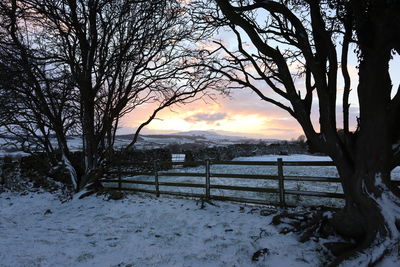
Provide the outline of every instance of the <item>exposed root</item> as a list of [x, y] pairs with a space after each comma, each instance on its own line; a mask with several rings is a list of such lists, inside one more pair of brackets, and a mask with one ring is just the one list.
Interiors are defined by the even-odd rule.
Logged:
[[363, 245], [359, 246], [354, 249], [343, 254], [338, 257], [329, 265], [330, 267], [343, 266], [343, 267], [350, 266], [376, 266], [384, 261], [390, 263], [390, 266], [396, 266], [396, 262], [400, 265], [399, 245], [398, 240], [396, 241], [386, 238], [384, 241], [376, 242], [367, 248]]
[[349, 251], [356, 249], [357, 245], [353, 243], [345, 242], [328, 242], [323, 244], [325, 248], [326, 248], [336, 257], [338, 257]]
[[364, 227], [362, 227], [365, 223], [362, 216], [358, 211], [354, 210], [349, 211], [347, 210], [342, 210], [335, 213], [330, 221], [337, 234], [346, 238], [353, 239], [359, 243], [363, 241], [366, 235]]
[[[386, 237], [372, 237], [367, 235], [357, 243], [351, 242], [330, 242], [323, 245], [331, 251], [332, 255], [338, 257], [328, 266], [342, 266], [346, 267], [351, 266], [376, 266], [380, 264], [390, 266], [400, 266], [400, 240], [398, 236], [398, 231], [396, 226], [396, 232]], [[319, 209], [292, 213], [285, 212], [275, 216], [271, 223], [277, 226], [282, 234], [293, 232], [299, 234], [299, 242], [305, 242], [311, 239], [316, 240], [338, 234], [331, 223], [332, 219], [332, 212], [320, 207]], [[392, 212], [390, 218], [393, 226], [397, 220]], [[387, 228], [393, 230], [392, 226], [387, 226]], [[348, 240], [346, 236], [342, 236], [344, 240]], [[386, 205], [385, 212], [389, 212]], [[397, 208], [396, 206], [391, 206]]]
[[285, 212], [280, 214], [273, 217], [271, 224], [279, 226], [281, 233], [286, 234], [290, 232], [294, 232], [299, 234], [299, 242], [305, 242], [313, 238], [320, 238], [318, 237], [326, 238], [331, 235], [335, 235], [335, 232], [329, 221], [332, 215], [332, 211], [326, 208], [317, 208], [317, 209], [300, 212], [292, 213]]
[[374, 201], [382, 218], [382, 222], [371, 222], [370, 228], [365, 234], [364, 239], [356, 248], [341, 255], [330, 265], [333, 266], [376, 266], [379, 264], [393, 266], [400, 266], [400, 235], [399, 231], [400, 203], [399, 198], [390, 191], [382, 181], [380, 175], [377, 175], [375, 185], [382, 193], [379, 195], [370, 194], [365, 190], [370, 199]]

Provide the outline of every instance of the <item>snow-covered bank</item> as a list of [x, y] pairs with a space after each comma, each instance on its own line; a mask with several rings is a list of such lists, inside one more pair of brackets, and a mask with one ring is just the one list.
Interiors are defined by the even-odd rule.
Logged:
[[[215, 202], [218, 206], [207, 205], [203, 210], [195, 200], [164, 198], [155, 198], [149, 195], [130, 195], [125, 199], [117, 201], [106, 201], [101, 197], [92, 196], [84, 199], [61, 203], [52, 194], [30, 194], [23, 196], [4, 192], [0, 197], [0, 266], [220, 266], [320, 266], [326, 258], [322, 246], [324, 240], [299, 243], [294, 234], [281, 235], [270, 223], [272, 216], [260, 216], [260, 208], [229, 203]], [[263, 248], [269, 248], [270, 254], [257, 263], [251, 261], [252, 253]]]

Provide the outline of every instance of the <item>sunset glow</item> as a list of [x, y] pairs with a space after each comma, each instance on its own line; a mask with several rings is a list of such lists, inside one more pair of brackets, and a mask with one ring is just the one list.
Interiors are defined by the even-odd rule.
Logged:
[[[250, 90], [243, 89], [232, 92], [230, 97], [216, 96], [215, 101], [208, 99], [202, 99], [186, 105], [175, 106], [170, 109], [164, 110], [159, 113], [156, 119], [143, 129], [142, 134], [160, 134], [175, 133], [185, 131], [214, 131], [222, 134], [262, 138], [287, 139], [296, 138], [303, 133], [297, 121], [286, 112], [271, 104], [261, 100], [257, 95]], [[120, 126], [123, 134], [132, 133], [144, 121], [148, 118], [155, 106], [148, 104], [134, 111], [123, 118]], [[356, 118], [358, 115], [358, 101], [355, 89], [350, 92], [350, 130], [356, 129]], [[338, 127], [339, 129], [342, 122], [342, 109], [341, 104], [343, 90], [339, 87], [343, 86], [343, 80], [339, 76], [338, 83], [337, 113]], [[348, 67], [352, 80], [352, 88], [357, 88], [358, 82], [358, 70], [353, 65], [349, 65]], [[318, 120], [318, 105], [316, 101], [313, 106], [312, 119], [315, 126], [315, 130], [319, 131]], [[393, 74], [400, 69], [400, 62], [392, 63], [391, 73]], [[400, 80], [394, 75], [392, 75], [395, 88], [399, 86]], [[393, 90], [393, 94], [397, 92], [397, 90]]]
[[[229, 116], [225, 114], [219, 113], [212, 114], [202, 113], [191, 113], [181, 114], [175, 115], [174, 113], [170, 113], [161, 120], [156, 120], [147, 128], [154, 130], [166, 128], [169, 129], [173, 129], [178, 131], [199, 130], [209, 130], [230, 131], [234, 132], [240, 129], [244, 132], [253, 133], [257, 133], [262, 134], [262, 127], [267, 121], [267, 119], [260, 117], [256, 114], [252, 115], [238, 115]], [[212, 121], [189, 119], [193, 116], [199, 115], [197, 114], [213, 117], [224, 116], [224, 118], [218, 119]]]
[[[142, 134], [153, 134], [174, 133], [186, 131], [214, 131], [222, 134], [244, 136], [259, 138], [289, 139], [298, 137], [302, 132], [296, 121], [285, 112], [263, 101], [260, 101], [256, 95], [247, 90], [240, 92], [236, 92], [229, 98], [219, 96], [216, 101], [205, 101], [201, 100], [188, 104], [180, 106], [176, 106], [169, 110], [165, 110], [159, 113], [157, 119], [153, 120], [143, 131]], [[133, 112], [124, 118], [121, 125], [124, 129], [123, 133], [132, 133], [134, 128], [138, 127], [139, 123], [145, 120], [150, 115], [151, 105], [140, 110]]]

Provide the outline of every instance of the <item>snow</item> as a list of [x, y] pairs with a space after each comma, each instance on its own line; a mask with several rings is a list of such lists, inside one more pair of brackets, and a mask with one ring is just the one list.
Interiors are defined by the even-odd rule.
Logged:
[[379, 206], [384, 217], [387, 223], [390, 228], [390, 233], [398, 239], [400, 237], [399, 232], [396, 225], [396, 221], [400, 216], [400, 210], [399, 205], [400, 203], [398, 197], [393, 194], [386, 186], [383, 182], [381, 173], [377, 173], [375, 176], [375, 186], [380, 189], [382, 193], [380, 197], [372, 196], [374, 195], [369, 194], [372, 199], [374, 199]]
[[[383, 182], [381, 173], [376, 173], [375, 178], [375, 186], [383, 191], [380, 197], [369, 193], [363, 180], [362, 188], [378, 205], [381, 211], [381, 214], [384, 218], [388, 227], [387, 229], [391, 237], [383, 238], [378, 235], [376, 239], [373, 242], [371, 247], [358, 254], [358, 257], [354, 259], [350, 258], [342, 263], [341, 266], [353, 266], [362, 265], [369, 262], [378, 262], [377, 266], [384, 267], [389, 267], [400, 266], [400, 258], [398, 253], [399, 245], [399, 232], [396, 225], [396, 221], [400, 215], [400, 211], [398, 198], [392, 193], [389, 190]], [[383, 254], [384, 258], [380, 261]]]
[[[18, 158], [31, 155], [28, 153], [24, 152], [20, 150], [16, 147], [12, 145], [12, 142], [17, 142], [17, 141], [10, 139], [0, 138], [0, 157], [2, 157], [9, 156], [14, 158]], [[76, 136], [72, 136], [67, 138], [67, 140], [70, 151], [81, 151], [82, 149], [82, 143], [80, 138]], [[57, 147], [57, 142], [56, 138], [51, 138], [51, 142], [54, 147]]]
[[266, 155], [247, 157], [240, 157], [233, 160], [236, 161], [277, 161], [278, 158], [282, 158], [283, 161], [331, 161], [331, 159], [327, 156], [319, 156], [303, 154], [294, 154], [292, 155]]
[[7, 156], [11, 157], [12, 158], [20, 158], [25, 156], [29, 156], [29, 154], [21, 151], [11, 152], [3, 150], [0, 150], [0, 158]]
[[[204, 209], [196, 199], [179, 199], [162, 196], [158, 198], [148, 194], [132, 194], [119, 201], [106, 201], [106, 196], [91, 196], [62, 203], [56, 195], [48, 193], [28, 193], [24, 195], [10, 192], [0, 193], [0, 267], [17, 266], [286, 266], [325, 266], [330, 257], [322, 243], [339, 241], [333, 237], [329, 239], [312, 239], [304, 243], [298, 242], [298, 236], [292, 233], [280, 234], [279, 229], [270, 224], [274, 214], [267, 216], [261, 216], [260, 212], [265, 209], [272, 210], [276, 208], [214, 201], [215, 206], [206, 203]], [[280, 157], [285, 161], [324, 161], [330, 158], [305, 155], [295, 155], [287, 156], [267, 155], [263, 156], [237, 158], [236, 161], [273, 161]], [[332, 176], [335, 167], [285, 167], [285, 173], [306, 173]], [[215, 165], [211, 171], [232, 173], [246, 169], [248, 173], [266, 172], [265, 166], [241, 166]], [[399, 212], [398, 207], [390, 206], [392, 195], [383, 195], [376, 201], [380, 204], [384, 216], [393, 222], [393, 211]], [[361, 256], [358, 260], [363, 259], [367, 261], [376, 257], [385, 247], [393, 244], [389, 239], [377, 245], [377, 249]], [[400, 266], [398, 255], [388, 255], [378, 266], [385, 267]], [[266, 248], [270, 251], [258, 262], [251, 261], [254, 252]], [[204, 171], [204, 167], [173, 170], [187, 172], [196, 170]], [[378, 175], [377, 186], [384, 186]], [[342, 266], [355, 266], [353, 262], [347, 262]], [[332, 217], [332, 212], [324, 212], [325, 217]], [[216, 180], [222, 182], [229, 179]]]
[[18, 150], [15, 150], [9, 146], [7, 146], [3, 143], [1, 137], [0, 140], [0, 158], [7, 156], [14, 158], [19, 158], [24, 156], [28, 156], [29, 154], [26, 153]]
[[171, 161], [174, 162], [184, 162], [185, 160], [186, 155], [184, 154], [172, 154], [171, 157]]
[[76, 189], [78, 188], [78, 183], [77, 185], [78, 179], [77, 174], [75, 169], [72, 165], [71, 163], [65, 155], [66, 154], [62, 154], [62, 160], [64, 164], [70, 175], [71, 181], [73, 185], [73, 188]]
[[[284, 235], [278, 233], [278, 229], [270, 224], [272, 216], [260, 216], [261, 207], [219, 202], [214, 202], [216, 206], [208, 205], [202, 210], [200, 204], [191, 199], [156, 198], [149, 195], [128, 195], [125, 199], [116, 201], [107, 201], [101, 196], [92, 196], [82, 199], [61, 203], [55, 196], [48, 193], [38, 194], [19, 195], [12, 193], [2, 193], [0, 197], [0, 266], [7, 266], [225, 266], [320, 266], [326, 258], [322, 245], [326, 240], [298, 243], [296, 235], [291, 233]], [[258, 262], [251, 262], [253, 252], [267, 247], [270, 253]]]

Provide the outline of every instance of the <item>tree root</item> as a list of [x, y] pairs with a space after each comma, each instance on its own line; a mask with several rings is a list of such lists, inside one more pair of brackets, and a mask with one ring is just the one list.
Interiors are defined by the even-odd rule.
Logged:
[[384, 240], [379, 242], [375, 242], [371, 245], [364, 243], [351, 250], [347, 251], [336, 258], [328, 267], [347, 266], [365, 266], [372, 267], [376, 266], [386, 259], [391, 263], [391, 267], [396, 262], [400, 264], [399, 243], [388, 238]]
[[[340, 236], [345, 242], [329, 242], [324, 244], [325, 248], [329, 250], [332, 255], [336, 257], [330, 265], [330, 267], [343, 266], [376, 266], [380, 263], [386, 261], [393, 265], [392, 261], [400, 265], [400, 240], [392, 237], [379, 238], [379, 234], [377, 237], [364, 232], [361, 238], [360, 233], [356, 233], [357, 239], [353, 239], [354, 235], [350, 236], [345, 235], [335, 230], [335, 225], [343, 214], [339, 211], [340, 217], [332, 216], [331, 210], [324, 208], [319, 208], [310, 210], [292, 213], [285, 212], [275, 216], [271, 223], [279, 228], [281, 233], [286, 234], [290, 232], [298, 233], [300, 242], [305, 242], [311, 239], [316, 241], [319, 238], [326, 238], [333, 235]], [[347, 225], [348, 222], [343, 222]]]
[[291, 213], [285, 212], [280, 214], [273, 217], [271, 224], [276, 225], [281, 227], [280, 233], [286, 234], [292, 232], [299, 234], [299, 242], [305, 242], [313, 238], [320, 238], [318, 237], [326, 238], [331, 235], [335, 235], [335, 231], [330, 223], [329, 219], [332, 213], [332, 210], [322, 207], [318, 207], [318, 208], [301, 212]]

